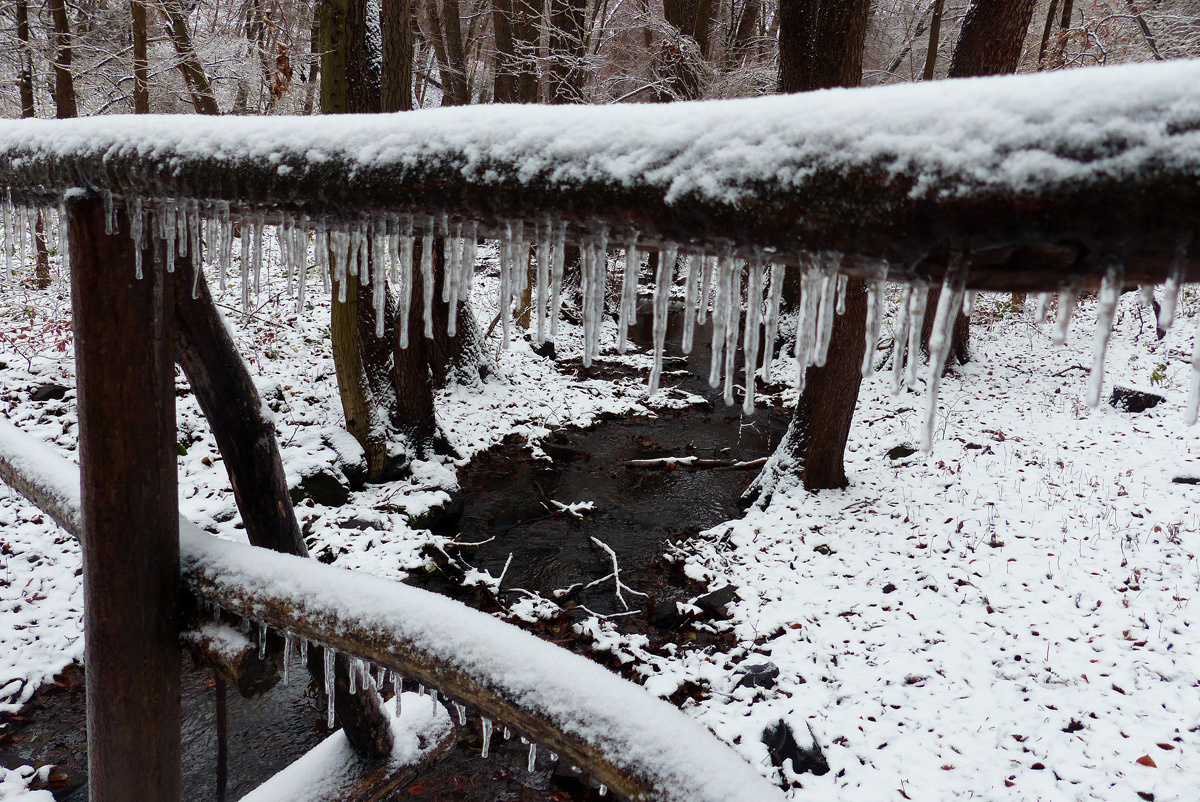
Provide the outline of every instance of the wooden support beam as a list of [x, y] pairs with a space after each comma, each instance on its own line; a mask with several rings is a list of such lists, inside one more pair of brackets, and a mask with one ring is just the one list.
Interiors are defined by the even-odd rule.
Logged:
[[78, 397], [88, 742], [89, 788], [91, 802], [124, 802], [139, 799], [173, 802], [180, 799], [181, 781], [178, 510], [175, 441], [172, 285], [160, 271], [148, 267], [142, 280], [135, 279], [134, 251], [125, 214], [119, 215], [119, 231], [108, 236], [105, 208], [98, 197], [72, 197], [67, 201]]
[[270, 656], [259, 657], [256, 644], [232, 625], [215, 621], [208, 621], [182, 633], [181, 641], [197, 659], [209, 666], [245, 698], [255, 698], [272, 689], [281, 679], [279, 668]]

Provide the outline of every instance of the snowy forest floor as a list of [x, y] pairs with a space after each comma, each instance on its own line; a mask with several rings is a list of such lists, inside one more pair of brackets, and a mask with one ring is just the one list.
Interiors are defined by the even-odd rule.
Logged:
[[[576, 618], [574, 634], [657, 694], [672, 698], [772, 776], [761, 732], [782, 717], [800, 734], [811, 725], [832, 769], [826, 776], [797, 775], [793, 798], [850, 800], [971, 798], [1025, 800], [1194, 799], [1200, 771], [1200, 627], [1191, 629], [1191, 601], [1200, 596], [1200, 517], [1192, 508], [1200, 478], [1193, 433], [1181, 423], [1200, 299], [1187, 288], [1178, 325], [1160, 342], [1135, 293], [1123, 295], [1109, 352], [1105, 399], [1114, 384], [1149, 389], [1167, 400], [1142, 414], [1083, 405], [1096, 302], [1083, 300], [1066, 347], [1056, 349], [1028, 312], [1011, 313], [1007, 296], [981, 297], [972, 326], [973, 361], [943, 382], [934, 451], [891, 459], [888, 450], [917, 440], [925, 395], [907, 390], [893, 398], [883, 375], [864, 381], [847, 454], [849, 489], [813, 494], [783, 486], [769, 505], [670, 547], [669, 556], [692, 580], [738, 589], [727, 620], [698, 619], [684, 627], [696, 635], [662, 647], [616, 618]], [[432, 570], [429, 548], [448, 541], [420, 527], [421, 516], [452, 498], [458, 467], [515, 432], [531, 443], [531, 459], [548, 459], [536, 444], [553, 430], [590, 425], [603, 417], [651, 417], [664, 408], [701, 400], [677, 391], [646, 398], [643, 378], [649, 354], [604, 357], [643, 371], [631, 377], [581, 380], [520, 341], [506, 352], [487, 340], [498, 370], [486, 382], [443, 392], [437, 414], [463, 461], [417, 463], [408, 481], [365, 488], [339, 508], [304, 502], [296, 509], [313, 554], [338, 565], [400, 580]], [[78, 544], [13, 492], [0, 485], [0, 712], [16, 714], [37, 689], [83, 656]], [[216, 293], [266, 402], [275, 413], [286, 465], [292, 476], [336, 460], [345, 446], [328, 334], [328, 300], [316, 294], [298, 316], [278, 279], [248, 315], [237, 308], [238, 289]], [[6, 286], [0, 296], [0, 406], [11, 423], [71, 453], [77, 444], [70, 304], [64, 279], [44, 291]], [[180, 377], [177, 405], [181, 512], [221, 537], [243, 538], [229, 484], [204, 418]], [[522, 594], [501, 613], [526, 623], [559, 615], [551, 598]], [[769, 661], [781, 670], [773, 688], [739, 688], [740, 668]], [[556, 345], [560, 364], [579, 355], [579, 331], [565, 322]], [[486, 278], [474, 298], [483, 325], [496, 313]], [[19, 793], [24, 781], [11, 772], [0, 778], [0, 798]], [[62, 397], [34, 400], [33, 391], [51, 383], [67, 388]], [[793, 387], [794, 362], [783, 360], [772, 378]], [[495, 589], [498, 576], [477, 570], [466, 581]], [[789, 405], [795, 390], [783, 389], [772, 401]], [[615, 326], [605, 327], [606, 351], [613, 352]]]

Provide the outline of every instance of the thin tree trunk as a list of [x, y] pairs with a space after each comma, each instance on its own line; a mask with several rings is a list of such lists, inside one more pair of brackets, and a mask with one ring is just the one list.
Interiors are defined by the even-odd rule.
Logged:
[[761, 12], [761, 0], [746, 0], [738, 17], [731, 42], [725, 60], [728, 67], [736, 67], [752, 52], [754, 41], [758, 34]]
[[513, 27], [513, 0], [492, 0], [492, 14], [494, 37], [493, 68], [494, 79], [493, 84], [493, 100], [497, 103], [515, 103], [517, 99], [517, 74]]
[[21, 114], [23, 118], [31, 118], [36, 116], [31, 38], [28, 16], [28, 0], [16, 0], [16, 24], [18, 43], [18, 52], [19, 68], [18, 79], [21, 107]]
[[944, 0], [935, 0], [929, 30], [929, 37], [925, 63], [922, 76], [922, 80], [933, 80], [937, 61], [940, 41], [940, 30], [944, 6]]
[[167, 23], [166, 28], [180, 62], [179, 67], [191, 94], [193, 104], [198, 114], [219, 115], [220, 111], [207, 74], [196, 53], [190, 31], [186, 14], [176, 0], [165, 0], [158, 7]]
[[584, 67], [584, 32], [586, 21], [586, 0], [550, 0], [549, 23], [550, 27], [548, 39], [550, 64], [548, 72], [549, 94], [549, 104], [582, 103], [586, 73]]
[[[461, 14], [459, 0], [443, 0], [440, 23], [445, 49], [445, 71], [443, 75], [443, 88], [450, 87], [453, 103], [445, 105], [468, 105], [471, 99], [467, 78], [466, 62], [461, 30]], [[435, 12], [431, 9], [431, 18]]]
[[413, 109], [413, 61], [414, 57], [413, 8], [411, 0], [383, 0], [381, 12], [382, 40], [381, 110], [385, 112], [407, 111]]
[[71, 28], [64, 0], [48, 0], [55, 32], [55, 53], [54, 57], [56, 114], [59, 119], [78, 117], [77, 100], [71, 66], [73, 57]]
[[521, 103], [536, 103], [539, 99], [539, 84], [540, 26], [543, 9], [543, 0], [511, 0], [514, 16], [513, 36], [515, 48], [517, 75], [517, 101]]
[[150, 109], [148, 81], [149, 81], [147, 46], [148, 42], [148, 25], [146, 4], [141, 0], [131, 0], [134, 87], [133, 92], [134, 114], [148, 114]]

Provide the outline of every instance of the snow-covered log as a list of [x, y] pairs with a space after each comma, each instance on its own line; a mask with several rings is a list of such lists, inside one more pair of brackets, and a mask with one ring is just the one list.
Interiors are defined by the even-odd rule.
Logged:
[[[1190, 242], [1200, 207], [1200, 60], [707, 102], [608, 106], [489, 106], [430, 110], [391, 115], [313, 118], [106, 117], [63, 121], [25, 120], [0, 122], [0, 181], [18, 202], [53, 204], [72, 187], [149, 201], [197, 201], [201, 212], [215, 217], [224, 203], [235, 215], [346, 225], [412, 214], [418, 232], [443, 219], [480, 224], [480, 234], [498, 237], [506, 226], [564, 220], [574, 241], [607, 226], [610, 241], [625, 242], [636, 232], [639, 249], [679, 246], [684, 252], [733, 251], [792, 263], [804, 251], [845, 252], [842, 271], [868, 273], [886, 259], [895, 280], [911, 269], [940, 282], [944, 259], [913, 266], [935, 252], [1001, 253], [1001, 258], [973, 258], [968, 288], [1052, 290], [1069, 274], [1101, 274], [1103, 258], [1122, 259], [1128, 283], [1159, 283], [1169, 276], [1177, 244]], [[1072, 246], [1089, 258], [1033, 271], [1009, 264], [1002, 248], [1043, 244]], [[1200, 280], [1200, 262], [1192, 255], [1185, 276]]]
[[[686, 802], [749, 802], [784, 799], [781, 792], [706, 728], [667, 703], [595, 663], [448, 598], [416, 588], [292, 556], [218, 539], [180, 518], [180, 548], [183, 582], [199, 598], [323, 646], [363, 658], [437, 689], [589, 771], [610, 789], [635, 799]], [[79, 469], [43, 443], [0, 420], [0, 476], [71, 532], [79, 532]]]

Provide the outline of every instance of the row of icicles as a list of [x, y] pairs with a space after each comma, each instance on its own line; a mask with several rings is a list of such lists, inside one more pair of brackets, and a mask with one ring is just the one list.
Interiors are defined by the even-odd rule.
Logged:
[[[407, 347], [410, 312], [415, 299], [422, 307], [425, 337], [433, 337], [434, 238], [446, 240], [441, 300], [449, 305], [448, 334], [455, 336], [458, 302], [468, 300], [475, 271], [478, 224], [448, 220], [447, 215], [402, 215], [328, 227], [323, 221], [288, 217], [274, 227], [289, 296], [302, 311], [315, 266], [322, 292], [336, 287], [340, 302], [346, 299], [347, 275], [371, 286], [377, 336], [383, 336], [388, 281], [397, 292], [399, 347]], [[692, 351], [695, 327], [712, 318], [710, 386], [723, 389], [725, 404], [733, 405], [739, 332], [744, 359], [744, 413], [754, 412], [756, 378], [769, 377], [779, 324], [785, 265], [760, 258], [741, 260], [727, 253], [679, 258], [677, 245], [660, 247], [652, 306], [654, 358], [649, 378], [649, 393], [659, 390], [670, 299], [677, 264], [685, 263], [683, 353]], [[224, 291], [233, 262], [234, 240], [240, 240], [241, 302], [244, 310], [261, 289], [267, 229], [264, 216], [244, 218], [237, 236], [229, 202], [126, 199], [138, 278], [143, 274], [142, 254], [152, 237], [171, 272], [176, 258], [206, 251]], [[508, 347], [513, 331], [512, 309], [534, 281], [532, 317], [534, 344], [556, 339], [562, 301], [567, 231], [565, 222], [548, 218], [532, 224], [519, 220], [503, 222], [499, 244], [499, 303], [502, 347]], [[838, 273], [840, 253], [810, 253], [802, 270], [794, 354], [803, 391], [806, 367], [825, 365], [835, 315], [844, 312], [847, 277]], [[960, 259], [948, 267], [934, 313], [925, 381], [928, 396], [919, 447], [928, 452], [933, 440], [940, 380], [958, 310], [970, 316], [975, 292], [965, 290], [966, 268]], [[580, 253], [584, 367], [599, 356], [608, 269], [609, 231], [604, 225], [583, 234]], [[919, 279], [906, 279], [893, 325], [892, 392], [919, 385], [919, 353], [928, 286]], [[1112, 263], [1102, 278], [1087, 406], [1099, 404], [1105, 356], [1123, 276], [1119, 263]], [[619, 243], [625, 251], [617, 333], [617, 351], [626, 353], [628, 328], [636, 322], [640, 255], [636, 232]], [[866, 347], [861, 375], [871, 376], [882, 325], [886, 266], [867, 285]], [[11, 195], [4, 209], [4, 236], [21, 254], [31, 241], [37, 210], [13, 205]], [[1186, 255], [1181, 249], [1166, 286], [1158, 322], [1165, 330], [1173, 321]], [[1060, 291], [1053, 342], [1063, 344], [1080, 289], [1080, 283]], [[1200, 404], [1200, 350], [1194, 352], [1185, 421], [1194, 424]], [[118, 231], [116, 201], [109, 192], [104, 195], [107, 235]], [[1052, 294], [1043, 292], [1038, 300], [1037, 323], [1043, 324]], [[59, 245], [66, 241], [65, 212], [59, 206]], [[414, 271], [421, 272], [422, 298], [413, 299]], [[12, 247], [5, 246], [6, 275], [11, 275]], [[1152, 302], [1153, 287], [1140, 287], [1143, 301]], [[415, 241], [421, 239], [420, 258], [414, 263]]]
[[[404, 678], [399, 672], [348, 654], [349, 659], [348, 692], [353, 695], [362, 690], [381, 694], [390, 686], [395, 700], [393, 714], [398, 719], [401, 715], [401, 701]], [[338, 651], [334, 647], [313, 643], [312, 648], [323, 648], [323, 681], [326, 700], [326, 724], [329, 729], [336, 728], [335, 701], [335, 668]], [[282, 659], [282, 683], [289, 686], [292, 663], [298, 659], [301, 666], [308, 666], [309, 639], [285, 631]], [[480, 716], [480, 727], [482, 741], [480, 757], [485, 759], [490, 756], [495, 724], [490, 718]], [[260, 660], [266, 659], [269, 631], [267, 623], [257, 622], [257, 655]], [[528, 745], [527, 772], [535, 771], [538, 756], [538, 744], [523, 736], [520, 743]], [[459, 702], [448, 699], [452, 705], [459, 726], [467, 725], [467, 707]], [[418, 696], [428, 694], [433, 704], [438, 704], [438, 690], [418, 683]], [[204, 606], [219, 620], [222, 613], [220, 606], [215, 603], [209, 603]], [[249, 635], [252, 625], [251, 619], [242, 617], [240, 626], [243, 634]], [[509, 740], [513, 734], [508, 726], [501, 726], [500, 730], [504, 740]], [[548, 754], [550, 762], [557, 762], [560, 756], [551, 750]], [[601, 784], [598, 789], [600, 796], [607, 795], [607, 787]]]

